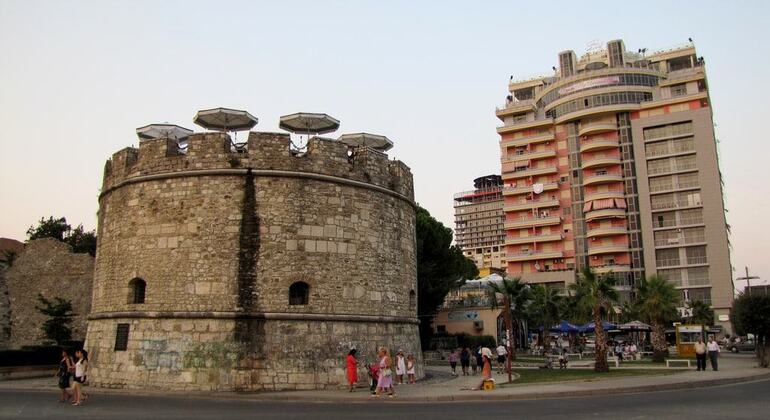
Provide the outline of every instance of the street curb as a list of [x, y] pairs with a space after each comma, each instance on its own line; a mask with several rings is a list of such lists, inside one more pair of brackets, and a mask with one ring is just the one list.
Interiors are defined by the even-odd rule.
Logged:
[[[297, 395], [289, 391], [281, 393], [274, 392], [266, 393], [252, 393], [246, 392], [222, 393], [214, 391], [210, 393], [174, 391], [170, 392], [160, 391], [145, 391], [130, 389], [93, 388], [94, 392], [102, 394], [159, 397], [168, 397], [198, 399], [285, 403], [292, 402], [365, 404], [372, 402], [403, 403], [450, 402], [534, 400], [584, 397], [680, 390], [696, 389], [735, 384], [770, 379], [770, 372], [754, 375], [730, 378], [704, 380], [696, 382], [681, 382], [665, 384], [615, 388], [606, 388], [576, 391], [539, 392], [522, 394], [497, 394], [493, 392], [475, 391], [468, 391], [468, 394], [420, 397], [398, 396], [393, 399], [384, 398], [376, 399], [351, 399], [340, 396], [326, 397]], [[45, 392], [58, 391], [58, 388], [45, 389], [35, 388], [19, 388], [1, 387], [0, 391], [22, 391]]]

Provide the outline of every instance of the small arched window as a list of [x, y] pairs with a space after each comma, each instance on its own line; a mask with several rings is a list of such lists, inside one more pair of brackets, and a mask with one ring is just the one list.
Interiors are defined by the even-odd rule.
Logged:
[[145, 302], [146, 283], [143, 279], [139, 278], [133, 278], [129, 283], [129, 303], [136, 304], [141, 304]]
[[411, 310], [415, 310], [416, 308], [417, 303], [416, 298], [416, 294], [414, 290], [410, 290], [409, 295], [409, 306]]
[[289, 305], [307, 305], [309, 298], [309, 285], [304, 282], [300, 281], [292, 284], [289, 289]]

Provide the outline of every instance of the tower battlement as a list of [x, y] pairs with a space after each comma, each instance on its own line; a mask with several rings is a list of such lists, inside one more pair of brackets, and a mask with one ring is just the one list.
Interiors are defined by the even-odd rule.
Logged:
[[309, 139], [306, 152], [298, 154], [291, 151], [289, 135], [284, 133], [250, 132], [245, 148], [233, 148], [229, 135], [222, 133], [197, 133], [189, 136], [186, 150], [181, 149], [174, 139], [161, 139], [141, 140], [139, 148], [129, 147], [116, 152], [105, 164], [102, 191], [107, 191], [133, 178], [189, 171], [243, 169], [310, 173], [329, 176], [367, 183], [393, 191], [413, 200], [413, 179], [409, 167], [397, 160], [389, 160], [386, 154], [372, 149], [364, 148], [349, 149], [346, 145], [331, 139], [316, 137]]

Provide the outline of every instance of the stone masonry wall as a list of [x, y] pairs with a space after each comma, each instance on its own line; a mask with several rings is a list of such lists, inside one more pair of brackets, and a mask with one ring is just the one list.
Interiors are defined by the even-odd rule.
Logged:
[[7, 284], [11, 323], [10, 347], [15, 348], [28, 345], [40, 345], [45, 339], [41, 327], [46, 318], [35, 308], [40, 305], [37, 299], [38, 293], [50, 300], [57, 297], [71, 301], [75, 315], [72, 325], [72, 336], [74, 340], [85, 340], [87, 318], [91, 305], [91, 294], [94, 271], [94, 258], [87, 254], [74, 254], [69, 245], [54, 239], [45, 238], [29, 242], [25, 248], [5, 274]]

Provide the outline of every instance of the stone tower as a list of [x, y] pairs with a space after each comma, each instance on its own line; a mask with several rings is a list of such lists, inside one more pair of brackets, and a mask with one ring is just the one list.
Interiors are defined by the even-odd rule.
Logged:
[[351, 347], [359, 350], [359, 360], [374, 361], [376, 346], [399, 348], [421, 360], [416, 304], [415, 212], [411, 171], [406, 165], [374, 150], [359, 148], [351, 153], [343, 143], [321, 138], [310, 139], [306, 154], [293, 154], [287, 134], [251, 132], [245, 149], [232, 149], [229, 137], [221, 133], [200, 133], [189, 136], [187, 150], [181, 150], [175, 140], [143, 140], [138, 148], [127, 148], [115, 153], [105, 166], [99, 213], [98, 245], [92, 303], [86, 345], [90, 353], [90, 382], [109, 387], [209, 390], [264, 390], [330, 388], [344, 384], [345, 356]]

